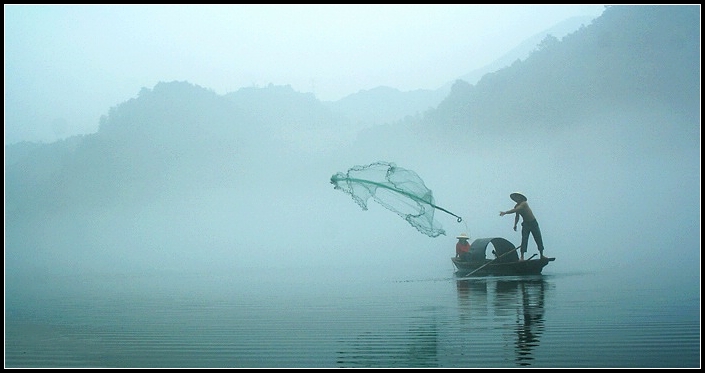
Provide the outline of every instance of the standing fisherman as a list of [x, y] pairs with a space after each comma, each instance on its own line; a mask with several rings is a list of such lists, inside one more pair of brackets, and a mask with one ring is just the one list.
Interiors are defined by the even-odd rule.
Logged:
[[500, 211], [499, 215], [503, 216], [507, 214], [515, 214], [514, 227], [512, 228], [516, 231], [520, 214], [522, 218], [521, 247], [520, 261], [524, 261], [524, 254], [527, 250], [529, 234], [532, 234], [537, 245], [541, 260], [542, 259], [549, 259], [543, 255], [544, 247], [539, 225], [532, 211], [527, 202], [527, 198], [521, 193], [515, 192], [510, 194], [510, 198], [517, 203], [513, 209], [506, 211]]

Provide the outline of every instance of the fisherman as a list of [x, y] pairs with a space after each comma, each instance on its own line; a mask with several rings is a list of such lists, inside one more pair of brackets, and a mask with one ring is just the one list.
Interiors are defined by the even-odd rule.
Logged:
[[532, 234], [537, 245], [541, 260], [542, 259], [549, 259], [543, 255], [544, 249], [541, 232], [537, 221], [532, 211], [527, 202], [527, 198], [521, 193], [515, 192], [510, 194], [510, 198], [517, 203], [514, 208], [507, 211], [500, 211], [499, 215], [503, 216], [507, 214], [515, 214], [514, 224], [513, 228], [516, 232], [520, 214], [522, 218], [521, 247], [520, 261], [524, 261], [524, 254], [527, 250], [529, 234]]
[[455, 238], [459, 239], [456, 245], [456, 257], [463, 261], [469, 261], [470, 244], [468, 241], [470, 237], [465, 233], [463, 233]]

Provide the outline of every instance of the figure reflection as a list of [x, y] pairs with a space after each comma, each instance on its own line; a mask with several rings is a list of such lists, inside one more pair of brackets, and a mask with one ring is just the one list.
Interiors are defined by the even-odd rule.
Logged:
[[[541, 278], [529, 279], [512, 281], [511, 284], [507, 284], [509, 290], [520, 296], [520, 310], [517, 314], [515, 331], [517, 335], [517, 340], [515, 346], [516, 357], [515, 360], [518, 366], [530, 366], [533, 359], [532, 352], [539, 344], [539, 339], [544, 330], [544, 313], [545, 281]], [[498, 286], [498, 293], [502, 287]]]
[[495, 320], [510, 320], [515, 318], [511, 329], [516, 334], [515, 353], [515, 361], [518, 366], [530, 366], [533, 359], [532, 352], [539, 344], [539, 340], [544, 330], [544, 304], [546, 284], [542, 277], [530, 278], [489, 278], [481, 280], [456, 280], [457, 285], [460, 321], [464, 324], [473, 324], [471, 319], [489, 315]]

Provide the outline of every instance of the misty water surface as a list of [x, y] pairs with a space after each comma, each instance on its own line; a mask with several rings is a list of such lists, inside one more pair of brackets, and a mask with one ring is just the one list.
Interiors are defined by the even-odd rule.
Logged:
[[699, 367], [699, 300], [696, 292], [675, 282], [650, 279], [626, 282], [621, 271], [562, 272], [559, 258], [539, 276], [455, 280], [450, 266], [419, 274], [392, 266], [369, 275], [355, 268], [339, 270], [275, 271], [252, 270], [229, 273], [161, 274], [132, 276], [109, 275], [49, 277], [36, 280], [35, 293], [12, 294], [6, 308], [6, 367], [544, 367]]

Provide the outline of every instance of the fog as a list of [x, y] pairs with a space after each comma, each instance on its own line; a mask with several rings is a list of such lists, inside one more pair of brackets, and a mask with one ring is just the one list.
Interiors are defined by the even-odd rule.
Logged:
[[[110, 112], [95, 135], [82, 136], [59, 172], [50, 174], [42, 183], [13, 184], [12, 198], [6, 198], [6, 276], [41, 276], [49, 274], [92, 275], [110, 273], [230, 273], [250, 269], [314, 276], [323, 269], [353, 270], [359, 276], [378, 276], [382, 273], [398, 280], [453, 272], [452, 262], [457, 234], [468, 232], [472, 238], [503, 237], [518, 245], [521, 233], [512, 231], [514, 216], [499, 217], [499, 211], [513, 208], [509, 193], [523, 191], [541, 226], [547, 255], [558, 259], [544, 270], [566, 273], [622, 268], [630, 282], [658, 273], [664, 282], [698, 284], [700, 256], [700, 127], [681, 113], [654, 105], [604, 107], [562, 126], [547, 127], [527, 119], [519, 131], [496, 129], [491, 135], [458, 137], [432, 134], [438, 129], [419, 119], [409, 118], [385, 125], [334, 129], [338, 122], [323, 122], [318, 115], [289, 117], [285, 105], [237, 111], [224, 95], [207, 89], [185, 87], [176, 83], [140, 93], [139, 97]], [[434, 238], [423, 235], [398, 216], [372, 201], [366, 211], [329, 183], [332, 174], [378, 161], [388, 161], [417, 173], [432, 192], [438, 205], [464, 218], [461, 222], [437, 209], [435, 216], [448, 234]], [[49, 160], [65, 154], [46, 146]], [[528, 256], [537, 252], [535, 242], [530, 238]], [[13, 167], [13, 183], [18, 172], [31, 168]]]
[[334, 101], [359, 91], [385, 86], [405, 91], [439, 88], [468, 73], [492, 63], [529, 38], [573, 17], [580, 17], [570, 32], [602, 13], [602, 5], [503, 6], [477, 5], [404, 6], [384, 5], [165, 5], [60, 5], [4, 5], [5, 86], [5, 144], [27, 141], [51, 142], [74, 135], [96, 133], [99, 120], [112, 107], [133, 97], [143, 87], [151, 88], [160, 81], [186, 80], [224, 94], [245, 87], [262, 87], [270, 84], [291, 86], [298, 92], [312, 92], [319, 100]]
[[[512, 231], [513, 216], [498, 217], [499, 211], [514, 207], [508, 195], [517, 190], [524, 192], [541, 225], [547, 254], [558, 258], [547, 270], [568, 273], [622, 267], [636, 278], [665, 270], [672, 276], [668, 281], [692, 280], [699, 267], [699, 177], [699, 152], [694, 139], [679, 139], [683, 147], [663, 148], [663, 136], [643, 137], [639, 144], [628, 140], [634, 134], [616, 133], [614, 128], [631, 126], [619, 121], [662, 122], [669, 119], [646, 113], [590, 123], [563, 133], [507, 136], [500, 142], [465, 144], [466, 153], [407, 134], [383, 147], [360, 144], [313, 154], [283, 153], [273, 157], [251, 157], [245, 162], [248, 178], [232, 184], [202, 187], [199, 180], [171, 184], [145, 202], [78, 207], [46, 216], [29, 231], [10, 231], [27, 237], [5, 237], [8, 243], [24, 242], [29, 250], [21, 254], [14, 251], [6, 259], [7, 274], [32, 268], [42, 272], [100, 273], [229, 272], [245, 269], [308, 271], [312, 277], [319, 269], [358, 269], [361, 276], [383, 272], [394, 278], [437, 273], [440, 267], [452, 273], [450, 257], [454, 255], [455, 236], [466, 231], [472, 238], [503, 237], [519, 245], [521, 233]], [[334, 173], [380, 160], [390, 161], [418, 173], [433, 192], [438, 205], [464, 218], [459, 224], [454, 217], [437, 210], [436, 217], [448, 234], [434, 238], [426, 237], [394, 213], [371, 201], [365, 212], [347, 195], [334, 189], [329, 180]], [[536, 244], [530, 239], [528, 255], [536, 254]], [[203, 170], [186, 169], [185, 174], [197, 174]]]

